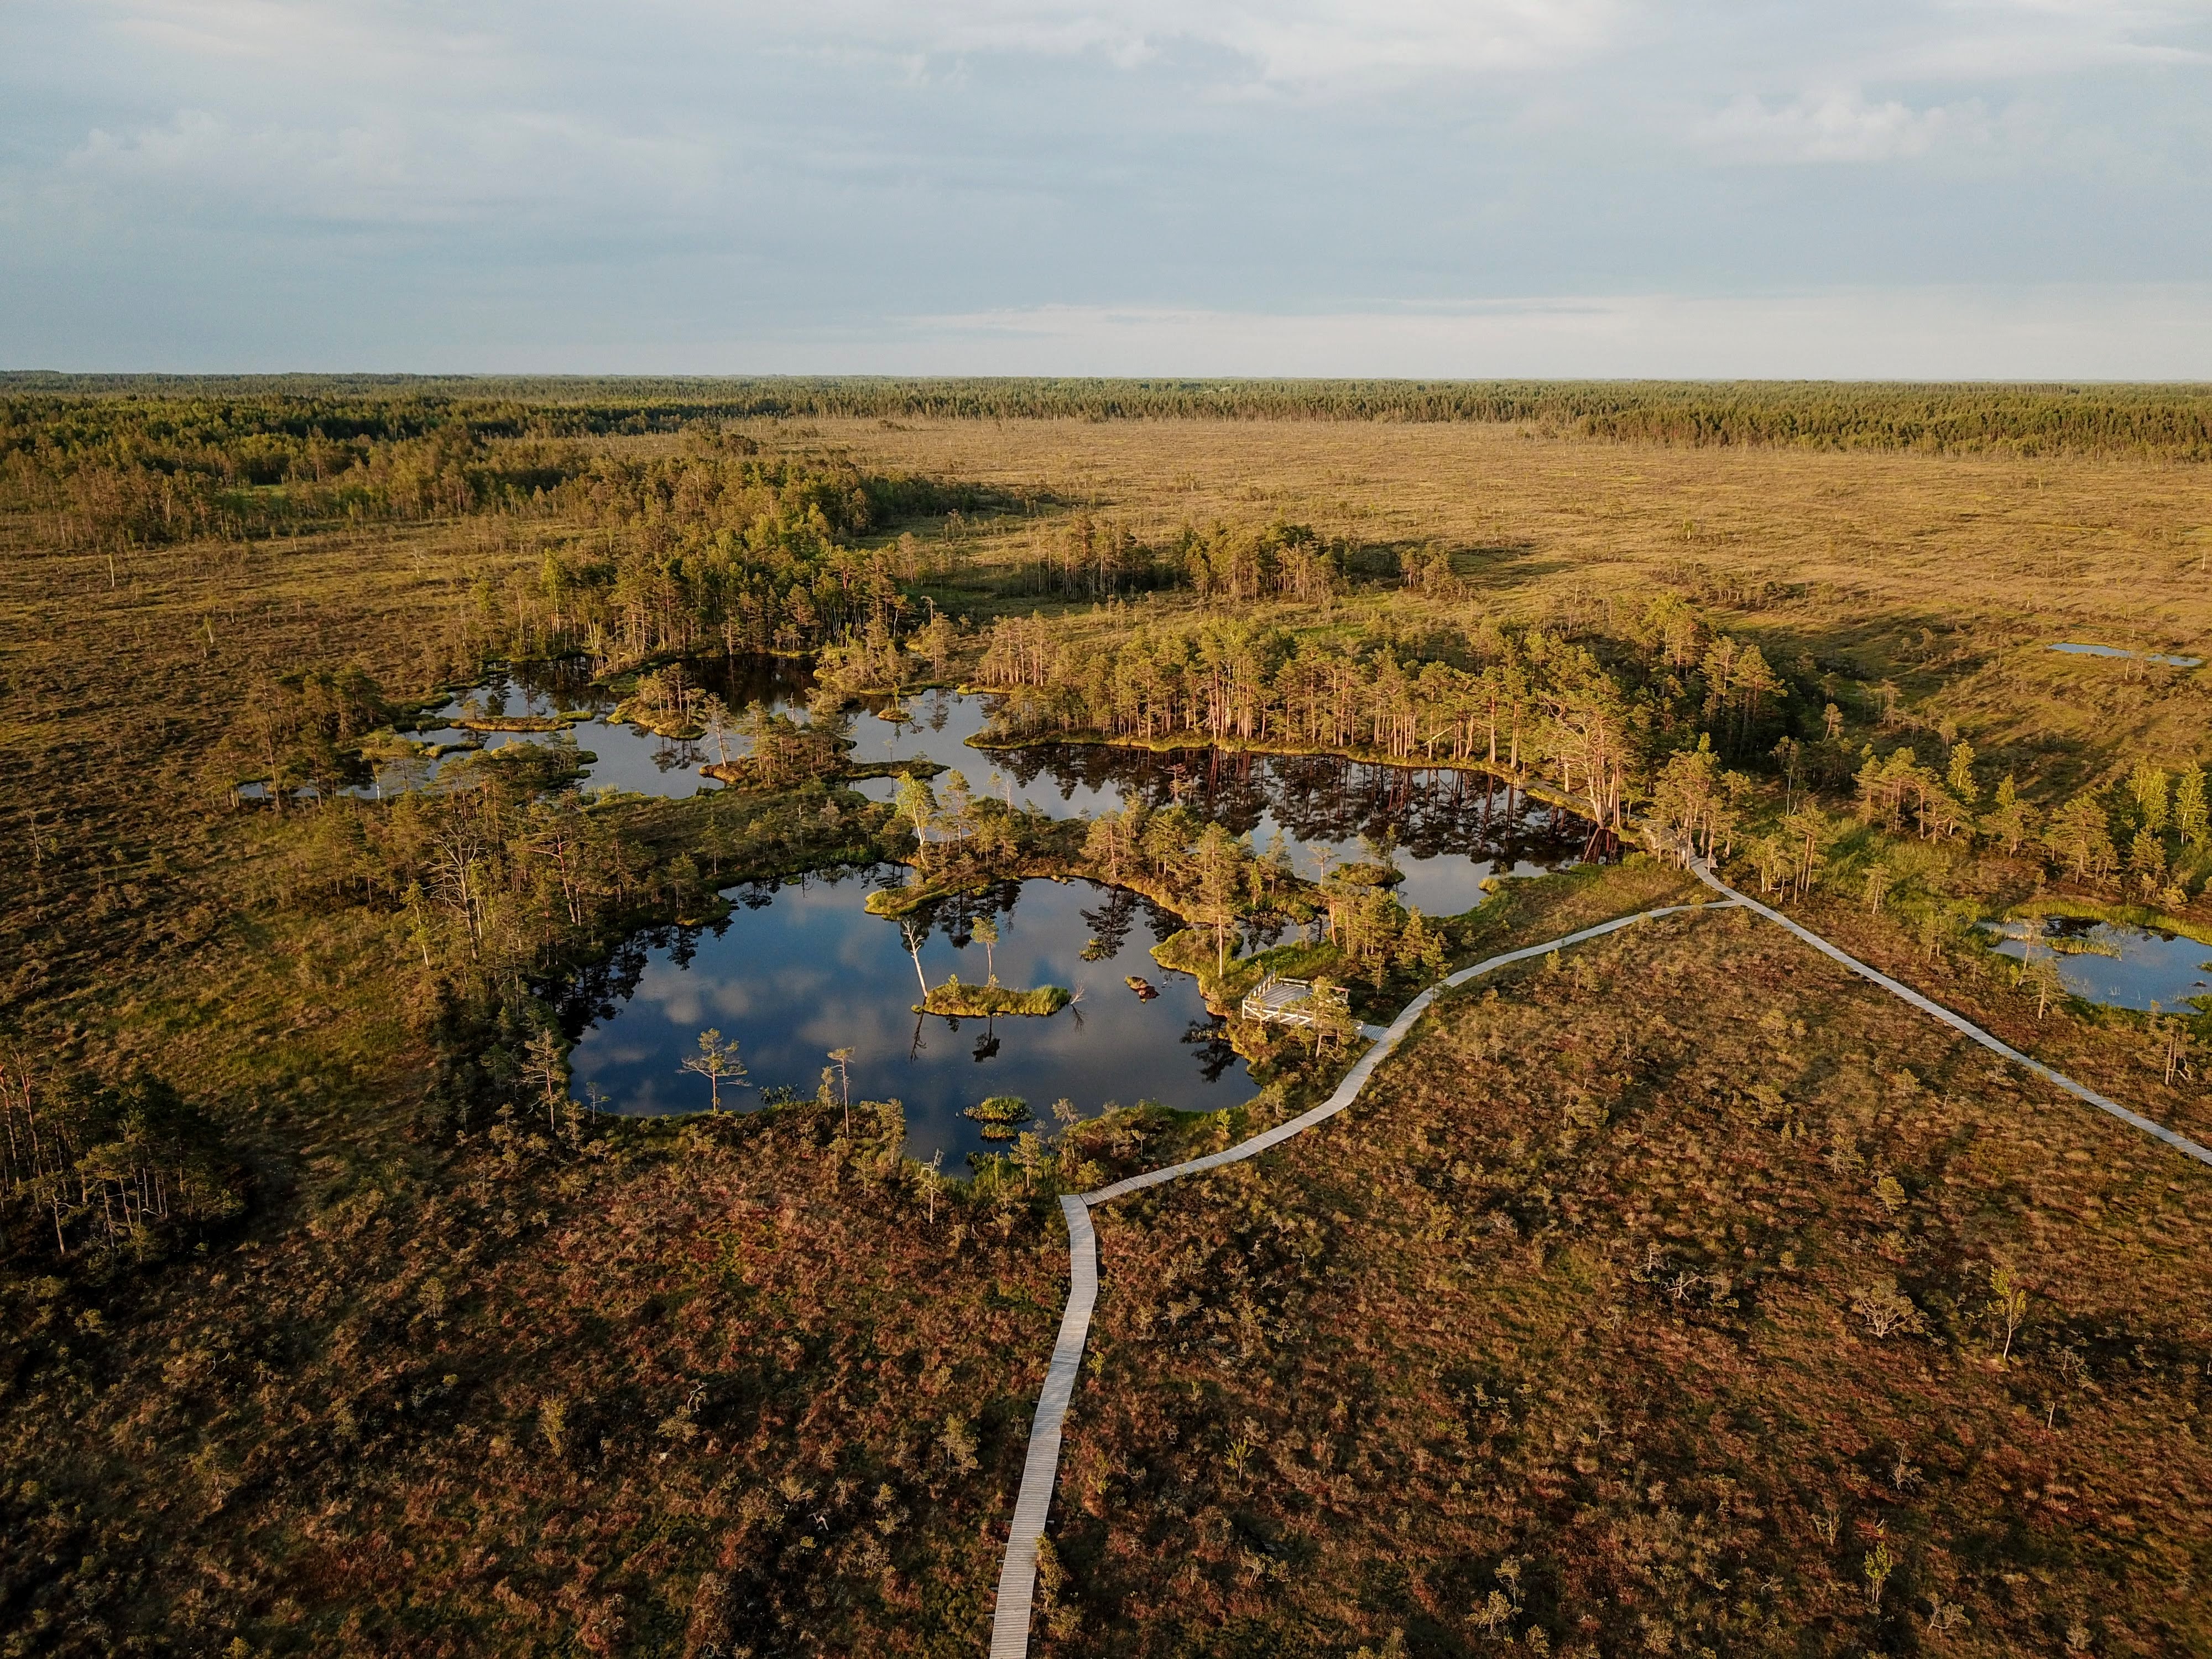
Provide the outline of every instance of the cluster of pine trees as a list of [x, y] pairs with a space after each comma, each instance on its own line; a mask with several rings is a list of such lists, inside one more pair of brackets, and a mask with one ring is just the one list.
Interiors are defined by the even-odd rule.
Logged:
[[1078, 514], [1048, 548], [1030, 561], [1026, 585], [1030, 592], [1062, 598], [1098, 600], [1173, 585], [1179, 573], [1173, 556], [1139, 540], [1126, 526], [1095, 520], [1090, 514]]
[[2147, 760], [2136, 762], [2127, 779], [2112, 787], [2080, 791], [2043, 813], [2019, 795], [2015, 777], [2008, 773], [1984, 804], [1970, 742], [1954, 743], [1943, 770], [1921, 763], [1913, 749], [1902, 747], [1883, 758], [1869, 752], [1856, 778], [1860, 817], [1897, 833], [1909, 827], [1921, 839], [1967, 838], [2017, 855], [2028, 849], [2078, 880], [2120, 878], [2133, 896], [2179, 908], [2187, 894], [2172, 890], [2174, 854], [2204, 841], [2208, 816], [2204, 773], [2194, 761], [2173, 775]]
[[1256, 854], [1248, 839], [1178, 805], [1157, 810], [1133, 799], [1119, 810], [1089, 820], [1084, 856], [1091, 871], [1111, 883], [1136, 884], [1163, 896], [1213, 941], [1216, 972], [1223, 971], [1246, 923], [1267, 929], [1315, 923], [1346, 961], [1367, 971], [1378, 989], [1394, 968], [1425, 971], [1431, 979], [1441, 974], [1444, 961], [1443, 937], [1428, 920], [1401, 905], [1393, 890], [1395, 873], [1387, 863], [1350, 863], [1325, 870], [1320, 883], [1307, 884], [1297, 877], [1280, 834], [1264, 855]]
[[1710, 633], [1685, 604], [1670, 595], [1655, 603], [1623, 636], [1573, 640], [1540, 628], [1440, 629], [1410, 634], [1377, 626], [1348, 636], [1303, 635], [1233, 617], [1166, 627], [1134, 627], [1116, 642], [1075, 647], [1041, 617], [1002, 619], [994, 625], [976, 672], [980, 684], [1007, 693], [995, 719], [1007, 737], [1085, 734], [1143, 742], [1243, 744], [1286, 752], [1341, 752], [1398, 762], [1547, 769], [1595, 821], [1619, 828], [1626, 802], [1659, 755], [1702, 723], [1722, 732], [1725, 747], [1755, 751], [1781, 717], [1790, 685], [1753, 645]]
[[895, 638], [919, 620], [907, 588], [928, 573], [931, 561], [911, 535], [880, 549], [858, 549], [851, 541], [890, 519], [976, 503], [973, 493], [864, 474], [840, 462], [768, 459], [702, 447], [684, 455], [637, 462], [597, 459], [551, 496], [548, 511], [593, 529], [580, 547], [547, 553], [535, 575], [483, 596], [486, 622], [513, 654], [587, 653], [603, 671], [659, 655], [808, 651], [878, 631]]
[[325, 799], [368, 778], [371, 763], [362, 751], [363, 739], [392, 725], [396, 714], [374, 679], [358, 666], [333, 669], [315, 668], [266, 678], [249, 688], [234, 714], [225, 743], [223, 757], [235, 776], [257, 776], [266, 781], [270, 798], [281, 806], [296, 792], [306, 790]]
[[[2193, 761], [2176, 774], [2143, 760], [2119, 783], [2078, 791], [2045, 812], [2022, 797], [2010, 772], [1988, 791], [1977, 776], [1974, 745], [1962, 738], [1951, 744], [1943, 766], [1929, 764], [1908, 744], [1881, 756], [1869, 744], [1855, 781], [1858, 820], [1894, 836], [1929, 841], [1961, 841], [2006, 854], [2039, 859], [2078, 881], [2118, 883], [2129, 897], [2179, 910], [2190, 898], [2175, 867], [2207, 839], [2208, 806], [2204, 771]], [[1751, 780], [1724, 769], [1708, 741], [1669, 758], [1654, 782], [1649, 817], [1669, 842], [1687, 843], [1705, 854], [1728, 854], [1754, 812]], [[1747, 842], [1765, 890], [1808, 889], [1820, 871], [1822, 853], [1841, 836], [1844, 826], [1804, 795], [1788, 804], [1778, 821]]]
[[[433, 973], [466, 965], [483, 976], [518, 986], [571, 951], [645, 909], [682, 908], [712, 892], [713, 874], [687, 854], [670, 859], [562, 786], [570, 777], [560, 745], [520, 742], [447, 761], [435, 790], [410, 791], [377, 806], [348, 799], [327, 800], [316, 809], [291, 877], [295, 897], [368, 903], [403, 915], [408, 951]], [[711, 827], [704, 842], [712, 863], [714, 841]]]
[[109, 1086], [67, 1073], [36, 1078], [21, 1054], [0, 1063], [0, 1210], [12, 1224], [35, 1224], [50, 1236], [52, 1251], [64, 1258], [86, 1254], [144, 1260], [159, 1255], [182, 1232], [224, 1220], [244, 1207], [244, 1184], [209, 1119], [164, 1083], [143, 1079]]
[[1176, 557], [1188, 583], [1204, 600], [1239, 605], [1276, 598], [1310, 604], [1325, 600], [1340, 589], [1348, 560], [1349, 545], [1340, 540], [1325, 540], [1307, 526], [1278, 524], [1259, 528], [1218, 525], [1204, 532], [1186, 529]]

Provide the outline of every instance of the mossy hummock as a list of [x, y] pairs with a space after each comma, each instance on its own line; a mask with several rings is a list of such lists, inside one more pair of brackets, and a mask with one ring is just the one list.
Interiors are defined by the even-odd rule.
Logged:
[[1073, 995], [1068, 988], [1054, 985], [1021, 990], [995, 984], [966, 985], [954, 978], [928, 989], [925, 1004], [916, 1006], [914, 1012], [940, 1015], [980, 1017], [1002, 1015], [1050, 1016], [1070, 1004]]

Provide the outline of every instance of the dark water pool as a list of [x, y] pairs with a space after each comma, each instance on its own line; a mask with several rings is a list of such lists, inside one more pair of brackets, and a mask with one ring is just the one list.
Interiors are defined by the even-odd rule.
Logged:
[[[949, 902], [913, 918], [923, 933], [920, 965], [931, 983], [987, 979], [986, 945], [973, 936], [977, 918], [991, 916], [1000, 935], [991, 953], [1000, 983], [1023, 988], [1056, 983], [1078, 991], [1076, 1004], [1050, 1017], [951, 1020], [912, 1013], [922, 994], [901, 927], [863, 909], [869, 888], [902, 880], [904, 872], [868, 870], [732, 890], [739, 908], [726, 924], [706, 929], [659, 929], [641, 936], [569, 991], [562, 1015], [582, 1035], [572, 1056], [578, 1098], [596, 1085], [613, 1111], [638, 1114], [698, 1111], [709, 1104], [707, 1081], [679, 1068], [708, 1028], [738, 1042], [754, 1088], [781, 1085], [811, 1095], [830, 1050], [848, 1046], [853, 1098], [897, 1098], [906, 1105], [909, 1152], [924, 1158], [942, 1149], [949, 1170], [988, 1144], [963, 1110], [990, 1096], [1019, 1095], [1048, 1130], [1054, 1102], [1066, 1097], [1086, 1117], [1110, 1104], [1152, 1100], [1185, 1109], [1212, 1109], [1246, 1099], [1252, 1084], [1188, 977], [1158, 969], [1147, 952], [1182, 925], [1139, 896], [1085, 882], [1023, 881]], [[1130, 973], [1144, 977], [1158, 994], [1143, 1001], [1123, 982]], [[757, 1093], [738, 1094], [740, 1110], [757, 1102]]]
[[[1482, 881], [1495, 874], [1541, 874], [1611, 851], [1592, 842], [1590, 823], [1536, 803], [1484, 773], [1443, 768], [1391, 767], [1328, 758], [1235, 755], [1203, 748], [1164, 753], [1095, 744], [1057, 744], [1009, 750], [976, 750], [966, 739], [984, 731], [987, 699], [939, 691], [910, 696], [891, 710], [875, 708], [855, 720], [856, 757], [871, 760], [927, 757], [963, 774], [973, 789], [1062, 817], [1115, 811], [1133, 797], [1158, 807], [1181, 801], [1252, 840], [1261, 853], [1279, 831], [1300, 873], [1316, 878], [1324, 849], [1334, 862], [1374, 857], [1388, 838], [1389, 856], [1403, 874], [1400, 900], [1431, 915], [1455, 915], [1482, 902]], [[890, 799], [897, 782], [884, 778], [858, 786], [874, 799]]]
[[2090, 919], [2051, 916], [2014, 921], [1993, 926], [2002, 937], [1994, 948], [2001, 954], [2021, 960], [2033, 939], [2039, 951], [2050, 951], [2067, 991], [2094, 1003], [2138, 1010], [2179, 1011], [2192, 999], [2212, 995], [2212, 945], [2191, 938]]

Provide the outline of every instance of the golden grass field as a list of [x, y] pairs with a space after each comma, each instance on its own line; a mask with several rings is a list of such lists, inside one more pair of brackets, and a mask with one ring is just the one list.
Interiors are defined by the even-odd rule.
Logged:
[[[1929, 723], [1951, 715], [1986, 753], [2008, 743], [2081, 751], [2089, 773], [2130, 750], [2169, 758], [2194, 751], [2212, 706], [2184, 672], [2138, 663], [2057, 655], [2041, 647], [2064, 640], [2212, 656], [2212, 496], [2197, 466], [2106, 457], [2030, 461], [2002, 458], [1614, 445], [1481, 425], [1357, 425], [1315, 422], [803, 422], [760, 429], [775, 441], [813, 433], [863, 461], [1049, 495], [1156, 539], [1211, 522], [1293, 521], [1368, 543], [1444, 545], [1471, 590], [1470, 606], [1524, 617], [1662, 582], [1692, 590], [1723, 624], [1840, 665], [1839, 683], [1894, 681]], [[1058, 526], [1045, 516], [987, 522], [978, 538], [1012, 555]]]

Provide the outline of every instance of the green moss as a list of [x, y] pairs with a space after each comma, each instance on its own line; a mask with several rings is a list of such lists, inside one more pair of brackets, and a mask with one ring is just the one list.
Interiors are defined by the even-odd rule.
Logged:
[[1068, 988], [1054, 985], [1021, 990], [994, 984], [984, 986], [964, 985], [955, 978], [928, 990], [926, 1004], [917, 1006], [914, 1012], [957, 1017], [979, 1017], [1001, 1015], [1050, 1016], [1069, 1005], [1073, 996]]

